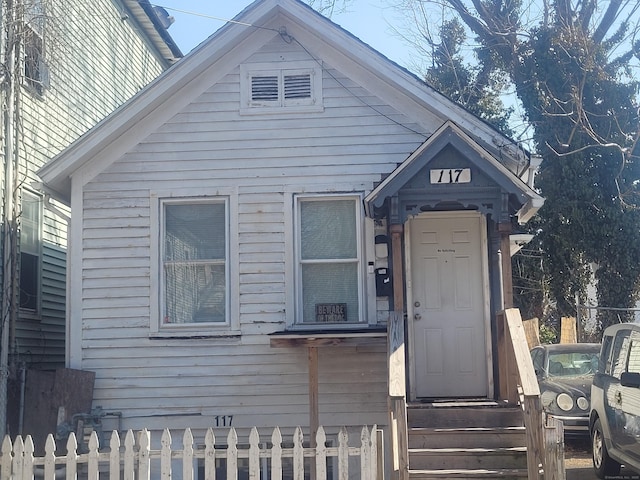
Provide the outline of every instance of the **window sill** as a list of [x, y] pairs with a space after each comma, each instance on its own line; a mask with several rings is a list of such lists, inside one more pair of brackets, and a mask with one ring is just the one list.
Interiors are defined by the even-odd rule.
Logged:
[[155, 332], [151, 332], [149, 336], [150, 339], [222, 339], [237, 340], [241, 338], [241, 332], [237, 330], [212, 331], [175, 329], [176, 330], [167, 330], [169, 329]]
[[352, 346], [386, 345], [387, 339], [387, 329], [385, 324], [379, 327], [370, 327], [345, 329], [333, 331], [305, 330], [276, 332], [270, 335], [270, 346], [274, 348], [291, 347]]

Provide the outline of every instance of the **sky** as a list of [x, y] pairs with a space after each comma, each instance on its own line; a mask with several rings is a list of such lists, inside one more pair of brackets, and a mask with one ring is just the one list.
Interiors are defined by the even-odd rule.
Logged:
[[[225, 21], [231, 19], [253, 2], [250, 0], [153, 0], [153, 4], [164, 7], [176, 21], [167, 29], [184, 54], [188, 52], [225, 24]], [[334, 14], [332, 20], [357, 37], [395, 62], [410, 69], [411, 55], [407, 46], [398, 36], [394, 35], [391, 25], [397, 22], [397, 13], [388, 6], [388, 0], [352, 0], [347, 12]]]

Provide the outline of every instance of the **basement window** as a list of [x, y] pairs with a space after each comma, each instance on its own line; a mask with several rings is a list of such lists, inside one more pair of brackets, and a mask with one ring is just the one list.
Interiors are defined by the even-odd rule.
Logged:
[[252, 64], [241, 65], [241, 113], [249, 114], [300, 111], [322, 111], [322, 70], [316, 62], [294, 62], [296, 63]]

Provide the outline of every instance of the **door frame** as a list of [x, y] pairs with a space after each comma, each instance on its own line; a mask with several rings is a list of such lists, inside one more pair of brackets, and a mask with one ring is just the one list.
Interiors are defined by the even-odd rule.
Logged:
[[413, 219], [425, 219], [466, 218], [480, 222], [480, 233], [481, 243], [480, 248], [484, 303], [483, 301], [485, 332], [486, 364], [487, 374], [486, 397], [494, 398], [493, 360], [490, 307], [491, 291], [489, 277], [489, 254], [487, 232], [487, 217], [478, 211], [461, 211], [424, 212], [408, 218], [405, 224], [405, 258], [407, 313], [407, 333], [410, 338], [408, 344], [409, 382], [409, 398], [412, 402], [417, 400], [416, 393], [415, 343], [412, 333], [414, 320], [412, 283], [411, 230]]

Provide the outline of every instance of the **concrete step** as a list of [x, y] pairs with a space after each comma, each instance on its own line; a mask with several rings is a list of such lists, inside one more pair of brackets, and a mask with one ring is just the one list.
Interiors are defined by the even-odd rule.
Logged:
[[510, 447], [519, 447], [526, 446], [526, 433], [524, 427], [477, 427], [473, 428], [411, 428], [408, 433], [409, 449], [428, 448], [466, 448], [483, 447], [487, 448]]
[[409, 466], [411, 470], [469, 470], [490, 469], [494, 470], [527, 468], [526, 447], [501, 447], [499, 448], [444, 448], [410, 449], [409, 454]]

